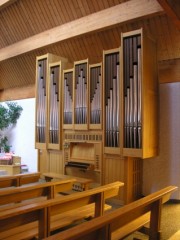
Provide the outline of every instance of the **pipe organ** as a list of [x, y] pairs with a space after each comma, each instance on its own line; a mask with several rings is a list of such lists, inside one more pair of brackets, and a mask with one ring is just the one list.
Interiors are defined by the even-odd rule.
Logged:
[[[75, 176], [88, 177], [93, 178], [96, 183], [102, 184], [117, 180], [124, 181], [126, 186], [125, 193], [126, 202], [140, 196], [142, 183], [142, 159], [156, 156], [158, 147], [157, 102], [158, 93], [157, 91], [156, 46], [152, 38], [146, 35], [142, 29], [130, 32], [121, 34], [121, 47], [114, 49], [103, 51], [102, 63], [93, 63], [89, 64], [89, 60], [87, 59], [68, 64], [66, 59], [49, 54], [37, 58], [36, 77], [36, 148], [43, 150], [47, 149], [47, 157], [52, 154], [52, 150], [63, 150], [62, 159], [64, 167], [64, 173], [68, 174], [68, 171]], [[138, 174], [138, 177], [133, 178], [135, 169]], [[53, 164], [52, 160], [49, 165]]]

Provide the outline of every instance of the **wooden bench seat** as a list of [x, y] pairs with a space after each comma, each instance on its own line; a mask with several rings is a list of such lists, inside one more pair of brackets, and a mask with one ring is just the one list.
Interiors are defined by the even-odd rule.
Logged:
[[[19, 237], [20, 232], [19, 228], [22, 224], [23, 228], [23, 239], [28, 239], [30, 235], [33, 236], [37, 236], [41, 239], [50, 235], [50, 232], [82, 220], [86, 217], [93, 216], [95, 217], [103, 215], [104, 211], [110, 207], [105, 204], [105, 200], [112, 197], [116, 196], [119, 192], [119, 188], [123, 186], [124, 184], [120, 182], [116, 182], [114, 183], [108, 184], [100, 187], [88, 190], [83, 192], [79, 192], [69, 195], [53, 199], [27, 205], [9, 209], [4, 211], [0, 211], [0, 227], [1, 225], [0, 234], [0, 239], [16, 239], [14, 238], [10, 238], [11, 236], [15, 237], [15, 235]], [[38, 221], [38, 227], [32, 224], [37, 224]], [[9, 235], [10, 232], [13, 235]]]
[[34, 172], [36, 173], [31, 173], [19, 174], [11, 176], [4, 176], [0, 177], [0, 189], [3, 188], [14, 187], [18, 187], [22, 185], [31, 183], [36, 182], [38, 182], [40, 178], [40, 172]]
[[105, 216], [101, 216], [94, 219], [89, 223], [83, 223], [79, 226], [76, 226], [70, 229], [54, 235], [45, 239], [50, 240], [85, 240], [109, 240], [122, 239], [126, 236], [139, 229], [143, 225], [149, 222], [149, 240], [159, 240], [160, 238], [161, 209], [163, 203], [169, 200], [171, 193], [178, 189], [174, 186], [170, 186], [151, 194], [143, 198], [126, 205], [121, 208], [114, 211], [110, 213]]
[[150, 212], [147, 213], [141, 216], [135, 220], [128, 223], [124, 226], [123, 226], [119, 229], [115, 230], [117, 231], [112, 232], [112, 236], [111, 236], [113, 240], [117, 240], [125, 238], [125, 237], [134, 232], [137, 231], [147, 224], [149, 225], [150, 219]]

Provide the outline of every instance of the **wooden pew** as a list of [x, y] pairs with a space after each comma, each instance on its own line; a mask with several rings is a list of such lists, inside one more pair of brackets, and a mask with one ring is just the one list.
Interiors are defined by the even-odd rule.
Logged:
[[85, 240], [107, 240], [122, 239], [138, 229], [143, 225], [149, 222], [150, 225], [149, 230], [149, 240], [159, 240], [160, 238], [161, 208], [162, 204], [169, 200], [171, 193], [178, 189], [174, 186], [170, 186], [151, 194], [141, 199], [126, 205], [121, 208], [114, 211], [104, 216], [99, 217], [90, 221], [90, 222], [83, 223], [79, 226], [74, 227], [70, 229], [54, 235], [45, 239], [50, 240]]
[[28, 206], [22, 206], [0, 212], [0, 227], [1, 225], [0, 234], [0, 239], [20, 239], [20, 235], [24, 234], [23, 235], [23, 239], [31, 238], [37, 236], [41, 239], [50, 235], [50, 232], [60, 228], [68, 225], [78, 219], [83, 219], [87, 212], [85, 208], [89, 211], [89, 208], [93, 217], [97, 217], [103, 215], [105, 207], [105, 200], [112, 197], [116, 196], [119, 192], [119, 188], [123, 186], [124, 184], [120, 182], [116, 182], [102, 186], [82, 192], [77, 192], [73, 194], [54, 199], [27, 205]]
[[33, 183], [30, 185], [22, 185], [24, 186], [9, 189], [1, 190], [0, 193], [0, 205], [15, 203], [40, 197], [46, 197], [46, 199], [50, 199], [55, 198], [56, 195], [60, 192], [71, 190], [74, 182], [77, 181], [74, 179], [66, 179], [68, 180], [60, 181], [37, 183]]
[[11, 176], [4, 176], [0, 177], [0, 188], [15, 187], [22, 186], [20, 185], [27, 184], [39, 181], [40, 177], [40, 172], [35, 172], [37, 173], [31, 173], [19, 174]]
[[76, 182], [80, 184], [81, 186], [82, 191], [88, 190], [89, 188], [90, 183], [91, 183], [94, 181], [91, 179], [76, 177], [68, 175], [61, 174], [57, 173], [49, 172], [47, 173], [43, 173], [42, 175], [44, 176], [46, 181], [51, 181], [53, 179], [59, 179], [63, 180], [67, 179], [76, 178]]

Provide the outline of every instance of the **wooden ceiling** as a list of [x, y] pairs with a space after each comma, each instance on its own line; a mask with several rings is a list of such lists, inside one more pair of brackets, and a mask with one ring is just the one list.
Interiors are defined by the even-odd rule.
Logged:
[[[146, 33], [151, 35], [157, 42], [157, 54], [159, 62], [166, 61], [171, 61], [180, 57], [180, 49], [179, 18], [176, 11], [180, 5], [177, 0], [109, 0], [12, 0], [0, 0], [0, 90], [10, 88], [29, 85], [35, 83], [35, 66], [36, 56], [49, 52], [64, 57], [68, 58], [71, 62], [88, 58], [92, 64], [103, 60], [102, 55], [103, 50], [115, 48], [120, 46], [120, 42], [121, 32], [126, 32], [143, 27]], [[137, 5], [136, 9], [133, 4]]]

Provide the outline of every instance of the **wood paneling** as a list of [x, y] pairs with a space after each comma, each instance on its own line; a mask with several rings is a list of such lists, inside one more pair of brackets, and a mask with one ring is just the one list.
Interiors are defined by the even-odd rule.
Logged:
[[163, 61], [159, 63], [158, 67], [159, 69], [159, 83], [165, 83], [180, 82], [180, 59], [176, 59], [176, 60]]
[[39, 151], [38, 158], [38, 169], [41, 173], [46, 172], [52, 172], [59, 173], [63, 174], [64, 172], [63, 156], [62, 151], [53, 151], [41, 150], [37, 150]]
[[49, 154], [47, 150], [38, 150], [38, 171], [42, 173], [50, 171], [49, 170]]
[[143, 163], [142, 159], [136, 158], [126, 157], [124, 158], [117, 155], [104, 155], [104, 184], [110, 183], [116, 181], [120, 181], [124, 182], [125, 186], [124, 187], [120, 192], [120, 200], [122, 200], [126, 203], [133, 201], [141, 197], [142, 191], [142, 171]]
[[[125, 188], [127, 188], [127, 183], [125, 179], [125, 171], [124, 173], [125, 165], [125, 158], [123, 158], [117, 155], [104, 155], [104, 159], [103, 176], [103, 184], [105, 184], [110, 183], [116, 181], [121, 181], [125, 183]], [[122, 202], [124, 199], [124, 189], [122, 189], [121, 188], [119, 197]]]
[[[143, 27], [146, 33], [151, 35], [157, 40], [158, 56], [159, 61], [178, 59], [180, 56], [180, 34], [178, 28], [174, 23], [175, 22], [164, 13], [156, 16], [150, 16], [142, 19], [138, 19], [142, 14], [141, 8], [136, 6], [132, 9], [134, 3], [148, 2], [147, 6], [153, 6], [157, 4], [156, 0], [152, 1], [144, 0], [102, 0], [98, 1], [80, 0], [55, 0], [51, 1], [47, 0], [27, 0], [11, 1], [1, 0], [0, 4], [5, 1], [10, 4], [0, 10], [0, 51], [7, 47], [34, 36], [37, 40], [37, 35], [45, 31], [52, 32], [52, 28], [60, 29], [67, 24], [69, 26], [71, 21], [80, 22], [84, 16], [89, 21], [89, 16], [97, 16], [92, 20], [96, 23], [91, 26], [90, 24], [88, 29], [89, 33], [79, 36], [81, 32], [77, 32], [75, 37], [35, 50], [0, 62], [0, 89], [4, 89], [30, 85], [35, 83], [35, 62], [36, 56], [40, 56], [49, 52], [60, 56], [68, 58], [71, 62], [89, 58], [90, 63], [96, 63], [102, 61], [102, 51], [115, 48], [120, 47], [120, 38], [121, 32], [125, 32], [135, 30]], [[128, 15], [133, 19], [132, 13], [136, 14], [137, 19], [132, 21], [121, 24], [107, 29], [95, 31], [90, 33], [90, 31], [110, 24], [116, 19], [116, 13], [122, 15], [112, 24], [120, 23], [124, 15], [119, 11], [110, 11], [110, 9], [123, 9], [123, 6], [128, 6]], [[28, 41], [23, 51], [27, 51], [34, 43]], [[90, 22], [83, 24], [83, 29], [76, 25], [76, 30], [78, 29], [86, 31], [86, 27]], [[105, 16], [106, 22], [102, 18], [100, 11], [109, 13]], [[177, 0], [171, 1], [173, 6], [178, 9]], [[65, 28], [66, 36], [70, 37], [69, 32]], [[126, 20], [129, 19], [126, 11]], [[15, 55], [18, 50], [16, 48]], [[50, 37], [56, 37], [51, 35]], [[22, 45], [20, 46], [23, 50]]]
[[[0, 52], [0, 61], [34, 50], [57, 42], [62, 41], [67, 39], [94, 31], [102, 30], [103, 29], [117, 24], [121, 24], [128, 21], [138, 18], [146, 17], [153, 14], [161, 13], [162, 9], [156, 1], [157, 0], [146, 1], [148, 0], [132, 0], [129, 2], [117, 5], [112, 7], [75, 20], [53, 28], [49, 25], [50, 30], [45, 31], [29, 38], [23, 40], [1, 49]], [[12, 23], [16, 22], [13, 17], [11, 25], [14, 25], [14, 28], [18, 28], [19, 24], [15, 25]], [[49, 18], [49, 22], [53, 18]], [[16, 15], [14, 13], [14, 18]], [[138, 9], [138, 12], [135, 10]]]
[[178, 28], [179, 30], [180, 28], [180, 4], [179, 0], [157, 0], [163, 8], [167, 14], [172, 20]]
[[48, 171], [51, 172], [55, 172], [63, 174], [64, 172], [64, 167], [63, 156], [62, 151], [49, 151], [49, 167]]

